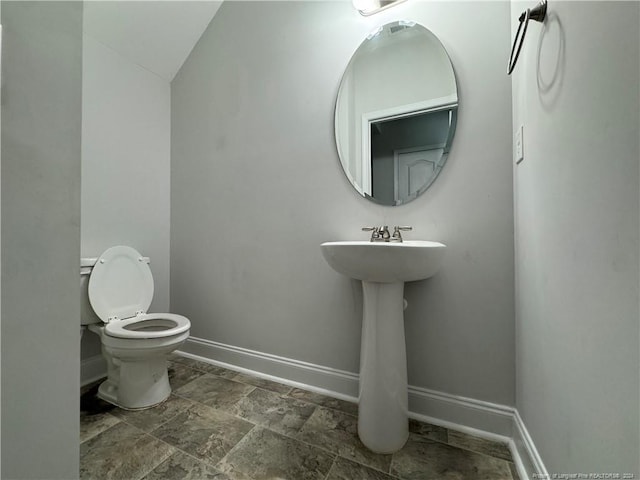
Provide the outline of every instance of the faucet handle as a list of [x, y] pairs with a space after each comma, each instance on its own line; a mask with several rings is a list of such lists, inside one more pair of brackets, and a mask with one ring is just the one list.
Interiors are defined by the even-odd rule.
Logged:
[[393, 234], [392, 239], [394, 241], [402, 242], [403, 241], [401, 233], [401, 231], [411, 231], [413, 227], [409, 226], [396, 226], [395, 225]]
[[375, 226], [376, 227], [362, 227], [362, 231], [370, 231], [372, 232], [370, 240], [372, 242], [380, 238], [379, 227]]

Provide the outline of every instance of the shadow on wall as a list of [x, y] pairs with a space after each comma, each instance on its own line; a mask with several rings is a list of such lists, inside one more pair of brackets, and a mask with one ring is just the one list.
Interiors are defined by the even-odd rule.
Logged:
[[556, 103], [562, 88], [566, 66], [565, 49], [565, 32], [561, 21], [557, 13], [549, 13], [547, 17], [540, 34], [537, 52], [536, 65], [538, 93], [543, 109], [548, 112], [552, 110]]

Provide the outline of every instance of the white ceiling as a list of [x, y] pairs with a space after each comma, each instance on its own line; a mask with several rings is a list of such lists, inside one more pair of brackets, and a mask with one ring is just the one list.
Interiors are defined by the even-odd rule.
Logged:
[[126, 57], [133, 62], [157, 74], [168, 81], [172, 80], [188, 56], [222, 3], [222, 1], [190, 1], [186, 0], [168, 1], [136, 1], [88, 1], [84, 3], [84, 33]]

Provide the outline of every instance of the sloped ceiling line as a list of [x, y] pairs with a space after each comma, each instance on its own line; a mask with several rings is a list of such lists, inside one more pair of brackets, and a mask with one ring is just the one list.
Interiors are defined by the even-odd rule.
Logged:
[[177, 73], [221, 5], [223, 1], [89, 1], [84, 3], [84, 33], [137, 64], [155, 73], [170, 82]]

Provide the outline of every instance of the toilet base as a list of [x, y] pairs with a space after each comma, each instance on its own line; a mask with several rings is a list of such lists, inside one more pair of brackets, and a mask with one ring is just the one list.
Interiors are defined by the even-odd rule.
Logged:
[[168, 378], [166, 358], [134, 362], [112, 361], [107, 360], [108, 363], [119, 363], [120, 365], [109, 368], [109, 377], [99, 387], [97, 396], [107, 402], [126, 410], [139, 410], [151, 408], [163, 402], [169, 397], [171, 390]]
[[98, 397], [109, 403], [127, 410], [139, 410], [153, 407], [165, 401], [169, 396], [171, 392], [168, 375], [167, 355], [177, 349], [188, 337], [189, 331], [171, 337], [141, 340], [114, 338], [104, 334], [104, 325], [90, 325], [89, 330], [101, 336], [102, 352], [107, 364], [108, 377], [98, 388]]

